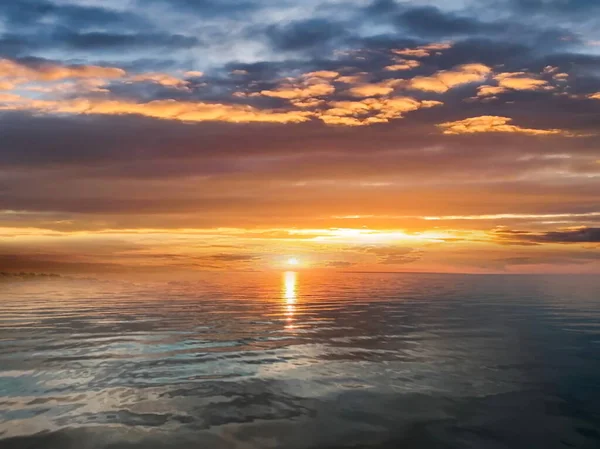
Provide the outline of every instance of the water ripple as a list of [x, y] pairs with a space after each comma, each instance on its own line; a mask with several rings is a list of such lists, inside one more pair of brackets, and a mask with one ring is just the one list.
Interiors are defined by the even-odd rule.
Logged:
[[45, 448], [187, 447], [242, 448], [275, 447], [297, 448], [362, 446], [383, 447], [444, 447], [509, 448], [600, 447], [600, 281], [589, 277], [497, 276], [285, 273], [281, 275], [259, 274], [214, 274], [194, 282], [154, 284], [65, 280], [2, 283], [0, 317], [0, 448], [40, 447]]

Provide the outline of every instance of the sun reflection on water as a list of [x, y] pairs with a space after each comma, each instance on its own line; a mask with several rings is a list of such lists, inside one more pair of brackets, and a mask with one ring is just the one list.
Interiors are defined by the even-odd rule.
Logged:
[[286, 304], [285, 309], [286, 324], [285, 329], [295, 329], [294, 323], [293, 325], [296, 308], [295, 304], [297, 299], [297, 273], [292, 271], [288, 271], [283, 274], [282, 290], [283, 292], [283, 298]]

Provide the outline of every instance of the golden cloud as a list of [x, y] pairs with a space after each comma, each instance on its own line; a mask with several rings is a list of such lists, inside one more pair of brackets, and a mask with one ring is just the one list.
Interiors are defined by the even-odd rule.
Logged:
[[385, 80], [378, 83], [364, 84], [352, 87], [348, 91], [349, 94], [354, 97], [367, 97], [387, 95], [393, 92], [395, 87], [402, 83], [402, 80], [388, 79], [390, 80]]
[[17, 102], [21, 100], [21, 98], [19, 95], [7, 93], [0, 93], [0, 102], [8, 103]]
[[114, 67], [106, 67], [90, 65], [65, 66], [47, 63], [34, 67], [28, 66], [6, 59], [0, 59], [0, 78], [16, 79], [19, 83], [23, 83], [35, 81], [56, 81], [71, 78], [104, 78], [108, 79], [121, 78], [126, 76], [126, 72], [122, 69]]
[[419, 48], [412, 49], [404, 48], [406, 49], [396, 50], [392, 50], [392, 52], [398, 55], [423, 58], [429, 56], [429, 52], [423, 49]]
[[204, 76], [204, 73], [200, 71], [186, 71], [185, 73], [184, 71], [184, 76], [192, 78], [195, 77], [200, 77]]
[[215, 103], [191, 102], [171, 100], [158, 100], [145, 103], [139, 103], [123, 100], [111, 100], [78, 98], [71, 100], [58, 101], [44, 100], [35, 100], [22, 97], [17, 100], [0, 104], [0, 110], [33, 110], [44, 113], [89, 114], [108, 115], [116, 115], [133, 114], [162, 119], [176, 120], [188, 122], [219, 121], [237, 123], [263, 122], [270, 123], [297, 123], [307, 121], [312, 114], [304, 111], [288, 111], [260, 110], [248, 105], [230, 105]]
[[491, 72], [491, 68], [483, 64], [473, 63], [458, 66], [451, 70], [440, 71], [430, 76], [421, 76], [413, 78], [409, 81], [409, 87], [416, 90], [436, 92], [443, 93], [457, 86], [464, 84], [484, 81]]
[[320, 112], [318, 118], [329, 124], [343, 124], [351, 126], [355, 126], [368, 125], [376, 123], [385, 123], [393, 119], [401, 118], [404, 113], [424, 108], [428, 108], [441, 105], [441, 102], [433, 101], [422, 101], [409, 97], [394, 97], [392, 98], [369, 98], [358, 101], [336, 101], [329, 104], [331, 108]]
[[369, 73], [363, 72], [358, 74], [352, 75], [343, 76], [339, 77], [336, 81], [341, 82], [347, 84], [358, 84], [364, 81], [367, 74]]
[[497, 74], [494, 78], [498, 83], [500, 87], [516, 90], [538, 90], [548, 85], [547, 81], [534, 78], [523, 72], [511, 72], [503, 73]]
[[302, 108], [314, 108], [319, 106], [326, 102], [324, 101], [326, 100], [311, 98], [307, 98], [309, 99], [300, 99], [296, 100], [296, 99], [290, 101], [295, 107]]
[[18, 84], [18, 80], [14, 81], [2, 80], [0, 80], [0, 91], [5, 90], [11, 90], [15, 88]]
[[573, 137], [573, 134], [563, 130], [555, 129], [539, 129], [525, 128], [515, 125], [511, 125], [512, 118], [497, 116], [479, 116], [451, 122], [442, 123], [437, 126], [443, 129], [443, 134], [451, 134], [455, 135], [460, 134], [489, 133], [517, 133], [529, 135], [562, 135], [568, 137]]
[[504, 87], [483, 85], [485, 86], [479, 86], [478, 89], [477, 96], [480, 97], [489, 97], [497, 95], [503, 93], [507, 91]]
[[408, 60], [399, 58], [395, 60], [395, 64], [384, 67], [384, 70], [389, 71], [399, 71], [410, 70], [418, 67], [422, 64], [418, 61], [414, 60]]
[[325, 124], [331, 125], [356, 126], [362, 126], [368, 123], [363, 120], [357, 118], [337, 116], [335, 115], [324, 114], [319, 117]]
[[[142, 74], [136, 75], [130, 78], [130, 81], [135, 82], [152, 82], [167, 87], [171, 87], [179, 89], [187, 89], [188, 87], [189, 81], [164, 73], [144, 73]], [[191, 72], [187, 72], [188, 74]]]
[[316, 71], [307, 73], [303, 75], [304, 77], [311, 78], [315, 77], [318, 78], [333, 79], [339, 77], [340, 74], [338, 72], [334, 71], [320, 70], [322, 71]]
[[410, 48], [399, 49], [391, 50], [395, 54], [405, 56], [418, 57], [422, 58], [430, 56], [432, 54], [452, 47], [452, 44], [448, 42], [444, 42], [440, 43], [433, 43], [426, 45], [410, 49]]

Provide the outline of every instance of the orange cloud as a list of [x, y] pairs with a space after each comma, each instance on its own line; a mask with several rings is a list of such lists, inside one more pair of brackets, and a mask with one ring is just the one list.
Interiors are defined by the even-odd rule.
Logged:
[[395, 60], [395, 64], [384, 67], [384, 70], [389, 71], [401, 71], [408, 70], [419, 67], [422, 64], [418, 61], [414, 60], [409, 60], [398, 58], [400, 59]]
[[452, 47], [452, 44], [446, 42], [444, 43], [432, 43], [427, 45], [421, 46], [411, 49], [408, 48], [392, 50], [393, 53], [398, 55], [407, 56], [418, 57], [422, 58], [427, 57], [436, 52], [447, 49]]
[[338, 72], [334, 71], [320, 70], [322, 71], [316, 71], [307, 73], [302, 76], [309, 78], [314, 77], [318, 78], [333, 79], [339, 77], [340, 74]]
[[570, 137], [574, 136], [569, 132], [557, 129], [537, 129], [525, 128], [510, 124], [511, 118], [496, 116], [480, 116], [457, 121], [442, 123], [437, 126], [443, 129], [443, 134], [463, 134], [486, 133], [517, 133], [529, 135], [561, 135]]
[[27, 66], [7, 59], [0, 59], [0, 78], [9, 78], [17, 79], [20, 83], [36, 81], [56, 81], [71, 78], [104, 78], [111, 79], [124, 77], [127, 73], [120, 68], [89, 65], [65, 66], [47, 63], [34, 67]]
[[11, 102], [16, 102], [20, 101], [22, 97], [19, 96], [19, 95], [7, 93], [0, 93], [0, 102], [10, 103]]
[[325, 102], [325, 100], [312, 98], [307, 98], [309, 99], [300, 99], [296, 100], [296, 99], [290, 101], [293, 105], [299, 108], [313, 108], [317, 107], [321, 105]]
[[17, 86], [18, 82], [19, 81], [16, 81], [0, 80], [0, 91], [5, 90], [11, 90], [15, 88]]
[[547, 86], [548, 82], [547, 81], [534, 78], [523, 72], [511, 72], [507, 73], [500, 73], [493, 78], [497, 80], [500, 87], [516, 90], [537, 90]]
[[477, 82], [481, 82], [485, 80], [491, 72], [491, 68], [483, 64], [473, 63], [458, 66], [451, 70], [440, 71], [430, 76], [421, 76], [413, 78], [409, 81], [409, 87], [413, 89], [425, 91], [430, 91], [439, 93], [443, 93], [459, 85]]
[[[292, 99], [291, 103], [298, 109], [289, 111], [273, 110], [261, 110], [249, 105], [226, 104], [167, 100], [157, 100], [144, 103], [127, 100], [78, 98], [67, 100], [39, 100], [12, 94], [3, 94], [0, 98], [0, 110], [27, 110], [50, 114], [75, 114], [120, 115], [131, 114], [163, 119], [190, 122], [218, 121], [237, 123], [262, 122], [269, 123], [299, 123], [315, 118], [332, 125], [361, 126], [385, 122], [402, 117], [404, 113], [424, 108], [428, 108], [443, 104], [436, 101], [420, 101], [410, 97], [379, 98], [368, 98], [358, 101], [336, 101], [327, 103], [323, 100], [314, 98]], [[320, 110], [305, 110], [309, 108], [323, 108]]]
[[352, 87], [347, 91], [351, 96], [358, 97], [366, 97], [387, 95], [393, 92], [394, 88], [399, 85], [403, 81], [390, 79], [391, 80], [385, 80], [378, 83], [364, 84]]
[[385, 123], [393, 119], [401, 118], [404, 113], [424, 108], [428, 108], [443, 104], [441, 102], [433, 101], [420, 101], [410, 97], [396, 97], [387, 99], [369, 98], [359, 101], [338, 101], [330, 103], [331, 108], [321, 112], [317, 117], [328, 124], [342, 124], [352, 126], [370, 125], [376, 123]]
[[365, 120], [352, 117], [341, 116], [333, 115], [325, 113], [318, 117], [320, 120], [329, 125], [357, 126], [361, 126], [366, 125], [371, 123]]
[[78, 99], [60, 101], [42, 100], [35, 100], [19, 97], [19, 101], [13, 101], [0, 106], [0, 110], [33, 110], [44, 113], [90, 114], [111, 115], [133, 114], [162, 119], [176, 120], [190, 122], [217, 121], [239, 123], [259, 122], [276, 123], [297, 123], [307, 121], [312, 114], [304, 111], [291, 111], [283, 112], [271, 110], [260, 110], [248, 105], [230, 105], [214, 103], [198, 103], [172, 100], [158, 100], [145, 103], [137, 103], [124, 100]]
[[391, 50], [396, 54], [405, 56], [425, 58], [424, 57], [429, 57], [429, 52], [425, 50], [420, 48], [413, 49], [409, 49], [405, 48], [407, 49], [395, 50]]
[[507, 91], [508, 90], [503, 87], [495, 86], [489, 86], [485, 85], [483, 86], [479, 86], [478, 89], [477, 96], [480, 97], [489, 97], [497, 95], [503, 93]]
[[130, 78], [130, 81], [135, 82], [152, 82], [167, 87], [171, 87], [179, 89], [187, 89], [189, 82], [185, 80], [179, 78], [165, 73], [141, 73], [143, 74], [136, 75]]
[[351, 75], [339, 77], [336, 81], [341, 82], [347, 84], [357, 84], [363, 82], [365, 79], [365, 75], [369, 75], [365, 72], [355, 75]]
[[593, 99], [600, 100], [600, 92], [596, 92], [598, 93], [595, 93], [588, 95], [588, 98]]

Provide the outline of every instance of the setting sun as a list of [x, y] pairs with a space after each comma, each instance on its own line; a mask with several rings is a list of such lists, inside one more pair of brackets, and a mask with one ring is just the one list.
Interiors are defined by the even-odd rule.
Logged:
[[292, 257], [287, 260], [287, 264], [290, 265], [295, 266], [299, 265], [299, 260], [297, 258], [293, 257]]

